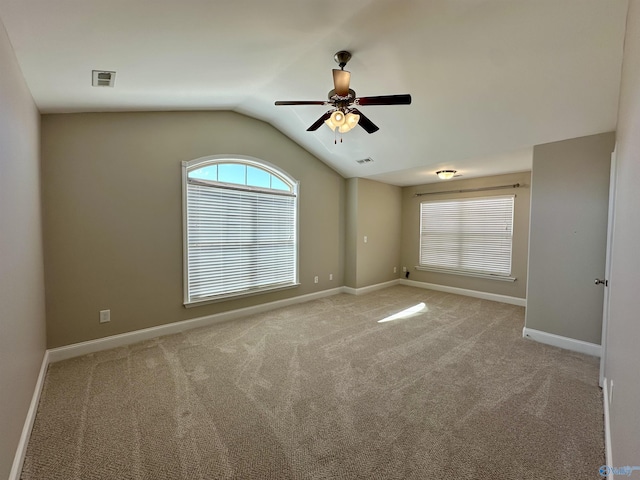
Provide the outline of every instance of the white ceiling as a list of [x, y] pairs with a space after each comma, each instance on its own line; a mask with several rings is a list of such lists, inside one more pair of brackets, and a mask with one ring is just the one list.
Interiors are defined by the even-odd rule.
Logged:
[[[212, 109], [233, 110], [267, 121], [347, 177], [364, 177], [399, 185], [413, 185], [438, 181], [433, 172], [445, 168], [457, 169], [465, 178], [530, 170], [533, 145], [615, 130], [627, 0], [109, 0], [0, 0], [0, 13], [37, 106], [42, 113], [59, 112]], [[381, 130], [370, 135], [359, 127], [344, 135], [344, 141], [334, 146], [334, 134], [324, 126], [314, 133], [305, 129], [328, 109], [323, 106], [275, 107], [274, 100], [324, 100], [332, 87], [333, 53], [345, 49], [354, 54], [346, 69], [351, 71], [351, 86], [359, 96], [411, 93], [414, 101], [411, 106], [372, 106], [360, 108]], [[115, 89], [91, 87], [91, 69], [117, 70]], [[361, 165], [355, 161], [369, 157], [375, 162]]]

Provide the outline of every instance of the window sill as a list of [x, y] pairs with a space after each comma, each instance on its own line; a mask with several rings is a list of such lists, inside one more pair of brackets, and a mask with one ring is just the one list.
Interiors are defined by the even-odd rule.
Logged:
[[219, 303], [225, 301], [240, 299], [257, 295], [275, 292], [299, 287], [301, 283], [296, 283], [278, 287], [270, 287], [252, 291], [218, 296], [194, 301], [185, 301], [183, 304], [185, 308], [191, 308], [214, 303]]
[[432, 267], [419, 266], [415, 266], [416, 270], [432, 272], [437, 273], [442, 273], [470, 277], [487, 279], [500, 281], [507, 282], [514, 282], [518, 279], [515, 277], [498, 275], [492, 274], [462, 271], [445, 269], [441, 269]]

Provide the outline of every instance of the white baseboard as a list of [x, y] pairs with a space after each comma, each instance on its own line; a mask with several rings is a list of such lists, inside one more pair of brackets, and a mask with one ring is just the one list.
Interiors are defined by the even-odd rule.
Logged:
[[265, 312], [290, 305], [297, 304], [342, 293], [361, 295], [400, 284], [441, 291], [518, 305], [523, 305], [526, 300], [506, 296], [433, 284], [402, 279], [395, 279], [390, 281], [359, 288], [340, 287], [249, 307], [178, 322], [148, 328], [60, 347], [48, 350], [48, 358], [51, 363], [75, 357], [108, 349], [120, 347], [162, 336], [183, 332], [192, 329], [208, 326], [246, 316]]
[[411, 280], [405, 279], [400, 279], [399, 284], [409, 286], [433, 290], [461, 295], [509, 304], [526, 307], [526, 299], [515, 297], [485, 292], [454, 287]]
[[393, 280], [360, 288], [346, 287], [347, 286], [342, 287], [343, 292], [354, 295], [360, 295], [368, 293], [390, 287], [396, 285], [400, 284], [400, 279], [395, 279]]
[[[51, 363], [99, 351], [131, 344], [161, 336], [177, 333], [279, 308], [342, 293], [360, 295], [399, 284], [463, 295], [522, 306], [526, 306], [526, 300], [512, 297], [403, 279], [397, 279], [391, 281], [360, 288], [340, 287], [291, 298], [179, 322], [163, 325], [52, 349], [45, 351], [41, 367], [9, 477], [9, 480], [19, 480], [25, 458], [27, 446], [35, 418], [48, 366]], [[522, 336], [548, 344], [597, 356], [600, 356], [600, 346], [547, 333], [525, 328]], [[606, 445], [607, 449], [607, 465], [611, 465], [611, 443], [609, 425], [609, 408], [606, 381], [605, 377], [604, 396]]]
[[12, 467], [9, 476], [9, 480], [19, 480], [21, 475], [22, 469], [31, 432], [34, 424], [41, 393], [43, 388], [47, 370], [50, 360], [48, 351], [45, 351], [40, 370], [36, 383], [21, 435], [16, 451]]
[[[604, 377], [603, 392], [604, 425], [605, 441], [605, 465], [611, 466], [613, 465], [612, 452], [611, 438], [610, 421], [610, 413], [609, 390], [606, 376]], [[613, 474], [610, 474], [606, 477], [609, 479], [613, 479]]]
[[343, 292], [343, 287], [336, 288], [276, 301], [192, 319], [148, 328], [56, 348], [48, 350], [50, 363], [113, 348], [120, 347], [162, 336], [178, 333], [197, 328], [208, 326], [246, 316], [265, 312], [287, 306], [338, 294]]
[[51, 363], [91, 353], [124, 346], [158, 337], [182, 332], [193, 329], [212, 325], [239, 318], [317, 299], [342, 293], [360, 295], [399, 284], [400, 279], [360, 288], [341, 287], [248, 307], [197, 318], [148, 328], [88, 341], [73, 344], [48, 350], [49, 359]]
[[59, 361], [91, 353], [132, 344], [157, 337], [215, 324], [241, 317], [264, 312], [287, 306], [334, 295], [344, 292], [343, 286], [336, 288], [244, 308], [184, 321], [149, 328], [56, 348], [46, 350], [42, 362], [41, 367], [23, 429], [17, 448], [9, 478], [9, 480], [19, 480], [22, 470], [28, 443], [35, 419], [40, 398], [49, 364]]
[[523, 329], [523, 337], [531, 339], [541, 343], [597, 357], [600, 357], [601, 353], [601, 346], [596, 344], [557, 335], [525, 327]]

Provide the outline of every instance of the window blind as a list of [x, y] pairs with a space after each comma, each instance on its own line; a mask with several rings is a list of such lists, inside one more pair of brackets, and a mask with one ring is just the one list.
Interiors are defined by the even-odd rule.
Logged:
[[296, 284], [297, 279], [296, 212], [296, 194], [281, 192], [268, 192], [199, 184], [190, 180], [187, 184], [187, 238], [188, 302], [228, 297]]
[[508, 277], [511, 273], [514, 195], [421, 202], [420, 214], [421, 218], [419, 263], [420, 267], [454, 273], [473, 273]]

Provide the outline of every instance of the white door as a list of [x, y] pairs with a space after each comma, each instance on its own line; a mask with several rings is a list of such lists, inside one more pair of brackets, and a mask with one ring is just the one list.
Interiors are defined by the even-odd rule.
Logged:
[[609, 313], [610, 282], [611, 260], [611, 254], [613, 243], [614, 211], [615, 203], [616, 181], [616, 150], [615, 147], [611, 157], [609, 198], [607, 232], [606, 262], [605, 265], [605, 279], [595, 279], [596, 283], [604, 287], [603, 315], [602, 324], [601, 353], [599, 383], [600, 387], [604, 387], [606, 354], [605, 350], [606, 346], [607, 332]]

